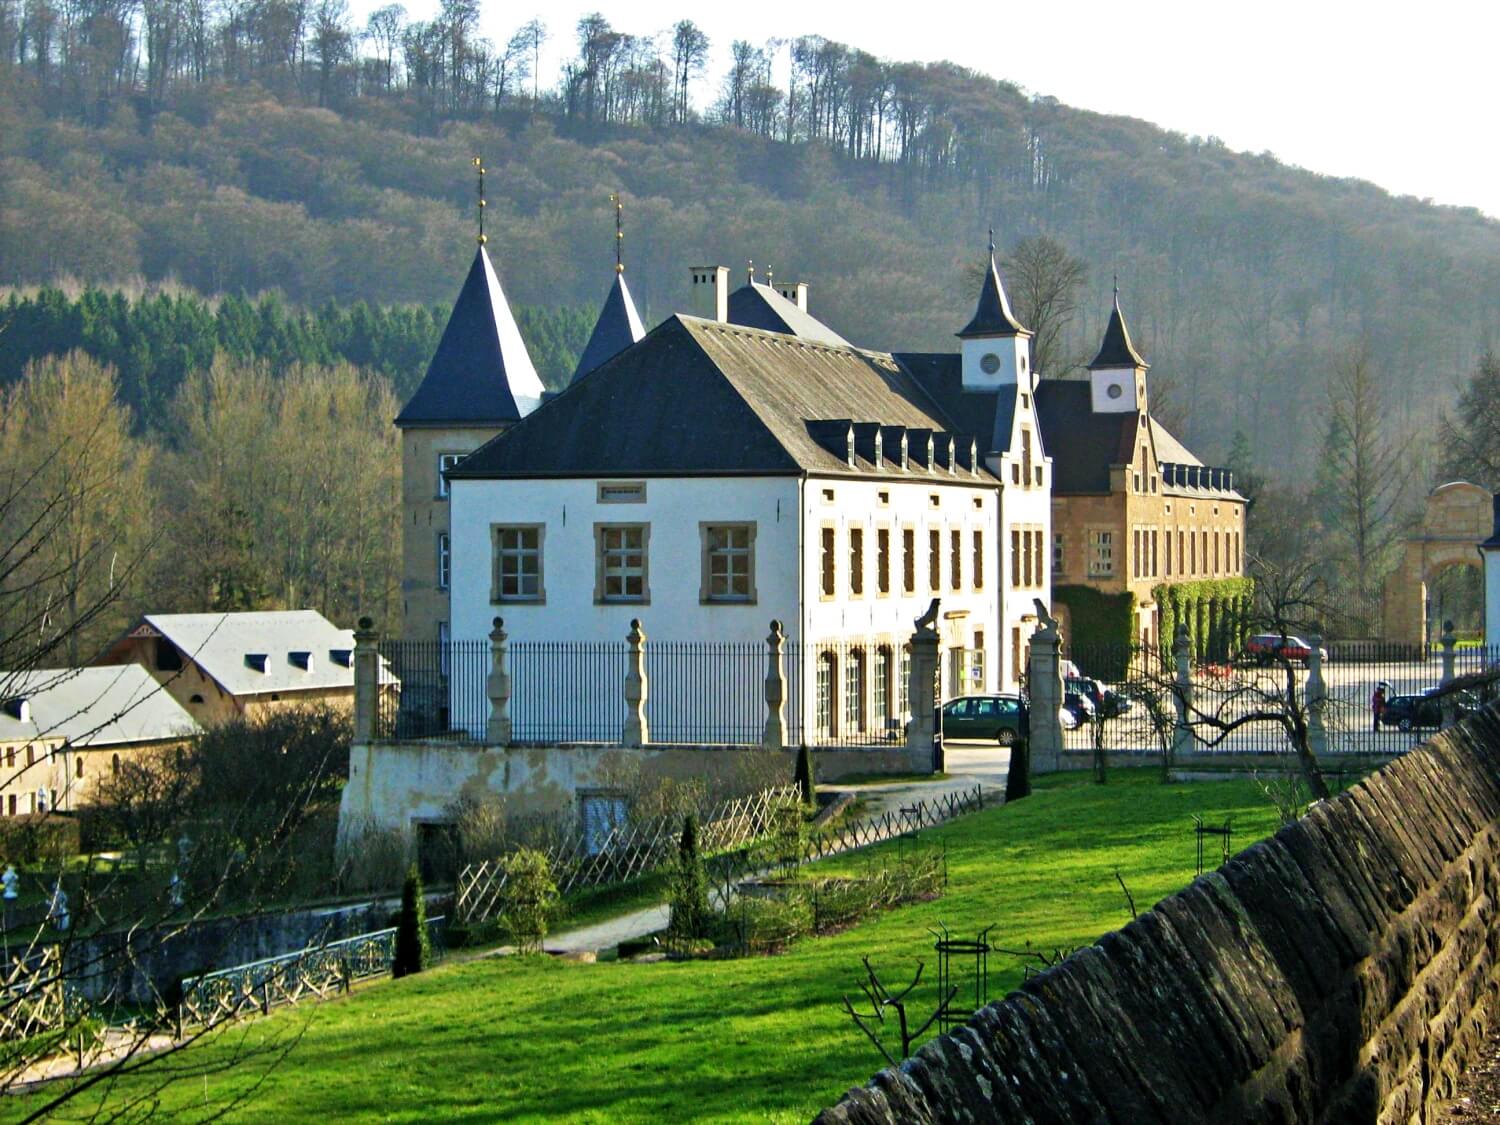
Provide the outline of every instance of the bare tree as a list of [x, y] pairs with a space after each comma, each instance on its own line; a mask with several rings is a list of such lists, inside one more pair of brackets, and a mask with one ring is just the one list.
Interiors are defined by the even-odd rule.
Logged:
[[1061, 243], [1047, 236], [1038, 236], [1018, 241], [1004, 258], [1005, 279], [1018, 319], [1032, 331], [1032, 364], [1035, 371], [1044, 375], [1061, 376], [1084, 361], [1080, 355], [1067, 353], [1064, 337], [1075, 317], [1081, 292], [1087, 277], [1087, 264], [1069, 253]]
[[701, 74], [706, 65], [709, 42], [707, 35], [690, 20], [681, 20], [674, 26], [672, 44], [674, 95], [673, 118], [678, 124], [687, 121], [689, 114], [689, 83], [692, 77]]

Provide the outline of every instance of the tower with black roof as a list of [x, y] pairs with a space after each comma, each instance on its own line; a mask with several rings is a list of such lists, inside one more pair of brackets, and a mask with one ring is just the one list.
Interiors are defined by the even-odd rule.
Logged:
[[645, 333], [624, 277], [622, 215], [623, 208], [619, 194], [610, 196], [615, 208], [616, 227], [615, 238], [615, 264], [613, 281], [587, 343], [581, 355], [570, 382], [575, 382], [642, 338]]
[[488, 252], [481, 222], [479, 243], [467, 275], [423, 380], [394, 421], [402, 435], [403, 499], [402, 635], [409, 640], [448, 640], [451, 551], [448, 487], [444, 471], [540, 405], [544, 388], [530, 358]]
[[1115, 286], [1113, 307], [1098, 352], [1089, 365], [1092, 409], [1097, 413], [1140, 413], [1147, 410], [1146, 372], [1149, 366], [1134, 346], [1120, 306], [1118, 285]]
[[975, 312], [968, 324], [957, 334], [961, 342], [962, 385], [967, 391], [1012, 386], [1019, 386], [1030, 391], [1035, 375], [1029, 368], [1031, 331], [1022, 325], [1012, 313], [996, 264], [992, 231], [988, 262]]

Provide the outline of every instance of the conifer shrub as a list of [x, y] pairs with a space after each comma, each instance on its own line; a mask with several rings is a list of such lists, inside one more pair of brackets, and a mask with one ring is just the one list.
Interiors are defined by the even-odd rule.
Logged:
[[708, 878], [699, 847], [696, 817], [690, 814], [684, 818], [677, 859], [671, 882], [669, 932], [674, 939], [693, 940], [707, 936], [712, 919], [708, 889]]
[[799, 749], [795, 768], [794, 783], [798, 789], [803, 803], [810, 806], [816, 803], [815, 787], [816, 783], [815, 768], [810, 748], [804, 743]]
[[431, 954], [422, 881], [418, 870], [414, 864], [409, 869], [403, 886], [401, 910], [398, 920], [392, 969], [393, 976], [397, 978], [421, 972], [429, 966]]

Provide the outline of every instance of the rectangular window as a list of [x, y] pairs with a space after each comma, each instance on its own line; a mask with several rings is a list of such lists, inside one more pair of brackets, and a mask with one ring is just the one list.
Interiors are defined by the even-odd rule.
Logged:
[[1132, 529], [1131, 550], [1131, 572], [1133, 578], [1141, 578], [1141, 534], [1139, 529]]
[[882, 595], [890, 594], [890, 531], [886, 528], [878, 528], [877, 533], [877, 592]]
[[1167, 529], [1164, 534], [1165, 540], [1165, 548], [1164, 557], [1166, 576], [1173, 577], [1173, 533], [1171, 529]]
[[972, 560], [971, 564], [974, 590], [983, 590], [984, 561], [983, 544], [983, 530], [973, 530], [972, 535]]
[[970, 653], [969, 678], [969, 690], [979, 694], [986, 690], [986, 668], [985, 633], [981, 630], [975, 630], [973, 637], [973, 647]]
[[617, 525], [596, 525], [597, 565], [596, 602], [648, 602], [647, 561], [647, 524]]
[[835, 724], [835, 705], [834, 690], [836, 670], [836, 657], [833, 653], [825, 652], [819, 655], [816, 676], [815, 719], [817, 733], [824, 737], [830, 737], [836, 733]]
[[1150, 539], [1150, 573], [1153, 578], [1159, 576], [1158, 561], [1159, 534], [1157, 529], [1151, 529], [1149, 533]]
[[821, 529], [821, 592], [824, 597], [833, 597], [836, 591], [835, 574], [835, 528], [825, 527]]
[[1089, 577], [1110, 577], [1115, 573], [1112, 531], [1103, 530], [1089, 532], [1090, 553], [1089, 558]]
[[847, 654], [845, 662], [844, 707], [844, 729], [846, 733], [865, 730], [865, 652], [857, 648]]
[[1011, 668], [1013, 678], [1019, 682], [1023, 679], [1021, 631], [1020, 626], [1013, 626], [1011, 632]]
[[873, 708], [872, 713], [874, 728], [878, 733], [884, 733], [890, 726], [891, 713], [890, 706], [894, 694], [892, 690], [895, 671], [893, 653], [891, 647], [883, 646], [876, 651], [876, 661], [873, 685]]
[[750, 602], [754, 600], [754, 526], [750, 524], [706, 524], [702, 526], [703, 544], [703, 600], [707, 602]]
[[1213, 569], [1214, 573], [1220, 572], [1220, 545], [1221, 535], [1217, 528], [1213, 533], [1212, 539], [1213, 547]]
[[461, 453], [444, 453], [438, 455], [437, 489], [436, 495], [440, 499], [447, 499], [450, 494], [448, 481], [444, 474], [447, 470], [456, 466], [466, 455]]
[[600, 481], [597, 486], [597, 502], [602, 504], [617, 503], [644, 503], [646, 499], [646, 485], [644, 481], [628, 482], [612, 482]]
[[1033, 555], [1034, 565], [1034, 572], [1033, 585], [1039, 589], [1044, 585], [1044, 578], [1043, 569], [1045, 556], [1044, 551], [1044, 532], [1040, 530], [1033, 531], [1034, 543]]
[[1022, 452], [1022, 476], [1026, 486], [1030, 487], [1033, 481], [1033, 446], [1031, 432], [1027, 429], [1023, 428], [1021, 432]]
[[1065, 573], [1065, 534], [1057, 531], [1053, 536], [1052, 559], [1052, 571], [1054, 575], [1061, 575]]
[[1184, 532], [1180, 527], [1177, 531], [1177, 571], [1180, 576], [1188, 573], [1185, 567], [1184, 542]]
[[1023, 548], [1023, 558], [1022, 571], [1024, 584], [1029, 587], [1033, 585], [1036, 562], [1034, 556], [1034, 538], [1031, 531], [1027, 529], [1022, 532]]
[[907, 594], [914, 594], [916, 589], [915, 560], [915, 537], [913, 529], [907, 528], [902, 530], [903, 591]]
[[904, 645], [901, 653], [897, 678], [898, 713], [901, 717], [905, 717], [909, 710], [909, 685], [911, 671], [910, 664], [910, 645]]
[[931, 593], [940, 593], [942, 588], [941, 579], [941, 532], [936, 529], [929, 529], [928, 557], [929, 586]]
[[542, 561], [542, 525], [522, 525], [518, 526], [497, 526], [493, 528], [494, 550], [494, 571], [492, 601], [541, 601], [544, 597]]
[[849, 528], [849, 571], [850, 595], [856, 597], [863, 595], [863, 528]]
[[1187, 534], [1189, 550], [1189, 574], [1196, 574], [1198, 569], [1197, 556], [1197, 535], [1190, 530]]
[[451, 543], [450, 534], [446, 532], [438, 533], [436, 546], [437, 556], [436, 560], [437, 582], [438, 590], [449, 590], [451, 574]]
[[962, 533], [959, 529], [950, 530], [950, 589], [958, 592], [962, 587]]
[[1011, 570], [1011, 584], [1013, 588], [1019, 588], [1023, 585], [1022, 574], [1022, 552], [1021, 541], [1022, 531], [1012, 528], [1010, 536]]
[[1200, 531], [1201, 540], [1200, 547], [1200, 561], [1203, 572], [1207, 573], [1209, 565], [1209, 534], [1207, 530]]

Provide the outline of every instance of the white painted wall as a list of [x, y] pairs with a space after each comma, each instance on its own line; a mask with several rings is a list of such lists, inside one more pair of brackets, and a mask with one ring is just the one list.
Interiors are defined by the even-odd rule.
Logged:
[[[997, 635], [997, 690], [1019, 691], [1020, 677], [1026, 668], [1026, 646], [1037, 624], [1036, 598], [1051, 608], [1052, 523], [1051, 518], [1052, 463], [1043, 448], [1032, 396], [1018, 396], [1013, 419], [1010, 449], [990, 458], [987, 464], [1003, 483], [999, 501], [999, 565], [1005, 590]], [[1012, 585], [1012, 528], [1030, 532], [1040, 527], [1044, 554], [1041, 587]], [[1025, 482], [1022, 430], [1030, 432], [1032, 444], [1032, 482]], [[1019, 628], [1019, 647], [1014, 643], [1013, 635]], [[1034, 474], [1039, 467], [1042, 474], [1038, 483]]]
[[1500, 550], [1489, 549], [1483, 551], [1483, 561], [1485, 588], [1485, 645], [1500, 645]]
[[[966, 390], [980, 390], [1018, 384], [1029, 389], [1033, 384], [1033, 373], [1029, 371], [1030, 341], [1029, 334], [1002, 337], [967, 338], [961, 341], [961, 362], [962, 384]], [[984, 357], [989, 354], [996, 355], [998, 366], [994, 372], [984, 371]]]
[[[1125, 413], [1146, 410], [1144, 373], [1133, 367], [1101, 368], [1090, 372], [1092, 410], [1096, 413]], [[1119, 388], [1119, 394], [1111, 397], [1111, 388]]]

